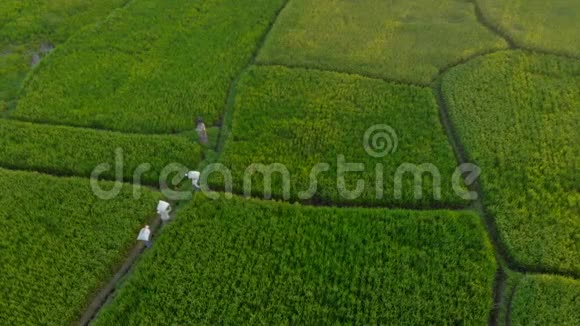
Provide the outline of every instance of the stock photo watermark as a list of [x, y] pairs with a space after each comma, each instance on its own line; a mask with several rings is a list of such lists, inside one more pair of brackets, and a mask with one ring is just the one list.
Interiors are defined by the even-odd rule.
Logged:
[[[307, 189], [295, 190], [297, 198], [305, 201], [314, 198], [319, 190], [319, 177], [324, 173], [332, 172], [336, 177], [336, 191], [343, 199], [352, 200], [359, 198], [365, 191], [366, 185], [363, 179], [347, 182], [347, 174], [371, 171], [374, 173], [375, 198], [379, 200], [384, 198], [385, 182], [385, 165], [381, 160], [389, 155], [395, 155], [399, 149], [399, 137], [393, 128], [384, 124], [377, 124], [367, 129], [362, 138], [362, 145], [367, 155], [376, 161], [373, 166], [359, 162], [347, 162], [345, 155], [339, 153], [333, 162], [317, 162], [310, 169]], [[454, 195], [464, 200], [478, 200], [478, 193], [468, 189], [477, 179], [482, 171], [476, 164], [464, 163], [456, 167], [449, 180], [443, 180], [439, 167], [429, 162], [419, 163], [401, 162], [396, 167], [392, 176], [392, 194], [395, 199], [402, 199], [405, 192], [404, 185], [410, 186], [403, 181], [412, 177], [412, 195], [415, 200], [424, 198], [425, 186], [424, 181], [426, 177], [431, 180], [431, 193], [434, 200], [442, 200], [442, 182], [450, 182]], [[234, 172], [222, 163], [209, 163], [202, 171], [183, 174], [191, 169], [179, 163], [172, 163], [163, 167], [159, 172], [159, 190], [169, 200], [176, 201], [192, 199], [193, 191], [199, 191], [209, 198], [216, 199], [221, 196], [232, 198], [234, 190]], [[249, 197], [254, 193], [262, 194], [263, 199], [271, 199], [273, 193], [272, 180], [274, 176], [282, 180], [279, 191], [281, 199], [288, 200], [292, 197], [292, 174], [286, 165], [281, 163], [264, 164], [258, 162], [247, 165], [241, 175], [242, 189], [236, 189], [242, 196]], [[116, 148], [114, 164], [106, 163], [99, 164], [91, 173], [91, 187], [95, 195], [100, 199], [107, 200], [115, 198], [123, 188], [125, 177], [124, 172], [124, 153], [122, 148]], [[132, 174], [133, 195], [136, 200], [141, 196], [143, 175], [152, 170], [152, 164], [145, 162], [136, 167]], [[115, 180], [113, 188], [104, 189], [99, 180], [103, 174], [114, 170]], [[211, 174], [219, 174], [223, 181], [221, 192], [212, 191], [208, 181]], [[194, 185], [193, 190], [180, 190], [176, 188], [189, 176]], [[256, 192], [252, 181], [257, 177], [261, 178], [261, 188]]]

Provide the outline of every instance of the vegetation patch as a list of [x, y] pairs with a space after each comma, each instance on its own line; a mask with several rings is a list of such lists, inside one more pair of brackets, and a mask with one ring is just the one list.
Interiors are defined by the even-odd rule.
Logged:
[[548, 269], [580, 274], [580, 220], [578, 216], [578, 206], [580, 201], [579, 180], [574, 174], [580, 164], [580, 144], [574, 141], [580, 138], [578, 123], [580, 116], [580, 61], [548, 55], [535, 55], [517, 51], [510, 51], [479, 58], [452, 70], [443, 77], [442, 87], [452, 121], [470, 159], [479, 165], [483, 171], [481, 178], [485, 195], [484, 203], [496, 221], [502, 241], [511, 256], [522, 266], [541, 270]]
[[[336, 204], [381, 205], [430, 208], [437, 207], [460, 206], [465, 203], [452, 191], [452, 175], [456, 167], [456, 161], [439, 120], [436, 101], [430, 89], [397, 85], [359, 76], [281, 67], [258, 67], [250, 69], [242, 78], [237, 89], [230, 135], [219, 160], [233, 172], [233, 188], [236, 193], [244, 193], [244, 176], [251, 176], [251, 195], [263, 197], [268, 193], [268, 181], [258, 170], [252, 174], [246, 171], [259, 163], [272, 168], [271, 193], [274, 198]], [[289, 187], [285, 187], [282, 173], [276, 172], [276, 166], [282, 165], [289, 173]], [[347, 163], [359, 163], [349, 172], [338, 172], [342, 168], [348, 170]], [[327, 170], [316, 173], [318, 164], [327, 164]], [[224, 183], [212, 175], [211, 182], [215, 185]], [[415, 171], [419, 182], [418, 191], [415, 190]], [[388, 132], [382, 125], [389, 125], [393, 132]], [[344, 186], [338, 185], [339, 179], [344, 181]], [[427, 170], [418, 171], [421, 166]]]
[[510, 324], [516, 326], [541, 325], [580, 325], [580, 282], [575, 280], [558, 276], [544, 275], [531, 275], [522, 279], [518, 285], [511, 306]]
[[306, 66], [330, 70], [356, 72], [379, 77], [423, 84], [429, 84], [442, 68], [460, 61], [478, 53], [507, 47], [506, 42], [479, 23], [476, 18], [474, 4], [467, 1], [432, 1], [428, 0], [410, 1], [399, 0], [395, 1], [371, 0], [348, 1], [342, 0], [292, 0], [281, 14], [258, 57], [259, 63]]
[[22, 83], [26, 75], [39, 60], [50, 52], [54, 46], [62, 44], [72, 35], [80, 29], [105, 17], [113, 10], [124, 5], [129, 0], [101, 0], [97, 1], [79, 0], [1, 0], [0, 5], [0, 114], [4, 106], [13, 106]]
[[[122, 169], [121, 180], [132, 181], [136, 171], [143, 171], [142, 181], [148, 184], [158, 185], [160, 172], [171, 163], [177, 163], [188, 168], [195, 168], [201, 160], [201, 147], [192, 140], [181, 136], [145, 135], [129, 134], [59, 126], [43, 125], [6, 120], [0, 120], [0, 166], [28, 170], [35, 170], [52, 174], [82, 176], [89, 177], [98, 165], [108, 164], [98, 176], [103, 179], [118, 180], [117, 169]], [[144, 165], [139, 168], [143, 164], [149, 164], [147, 169]]]
[[178, 212], [176, 219], [157, 239], [151, 251], [147, 252], [111, 303], [103, 309], [95, 325], [182, 324], [198, 323], [217, 324], [284, 324], [288, 323], [305, 324], [486, 324], [492, 304], [492, 286], [496, 267], [492, 251], [479, 216], [465, 212], [431, 211], [418, 212], [398, 210], [317, 208], [282, 203], [247, 200], [237, 197], [215, 201], [198, 196], [190, 205]]
[[580, 11], [580, 2], [576, 1], [562, 0], [545, 1], [541, 0], [512, 0], [508, 1], [498, 0], [476, 0], [481, 9], [485, 19], [487, 19], [501, 31], [510, 37], [518, 46], [571, 55], [580, 57], [580, 37], [577, 31], [580, 27], [579, 19]]
[[191, 129], [197, 116], [203, 117], [209, 127], [219, 121], [231, 82], [247, 64], [274, 17], [283, 4], [283, 0], [227, 0], [187, 1], [136, 0], [100, 23], [77, 34], [42, 63], [28, 81], [13, 116], [27, 120], [146, 133], [171, 133]]
[[[35, 173], [0, 170], [0, 288], [3, 296], [0, 302], [0, 325], [46, 325], [71, 324], [77, 320], [93, 294], [113, 274], [115, 266], [120, 263], [135, 240], [138, 230], [146, 220], [154, 214], [158, 195], [143, 188], [140, 200], [133, 199], [132, 187], [125, 186], [115, 199], [105, 201], [98, 198], [92, 193], [88, 179], [68, 178], [58, 178]], [[102, 183], [102, 187], [112, 187], [112, 183]]]

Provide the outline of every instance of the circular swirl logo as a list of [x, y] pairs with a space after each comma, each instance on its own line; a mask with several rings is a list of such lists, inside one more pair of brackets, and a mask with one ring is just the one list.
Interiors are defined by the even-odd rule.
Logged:
[[397, 149], [398, 145], [398, 137], [394, 129], [388, 125], [382, 124], [378, 125], [375, 125], [367, 129], [364, 136], [363, 144], [366, 152], [371, 156], [377, 158], [383, 157], [389, 154], [395, 153]]

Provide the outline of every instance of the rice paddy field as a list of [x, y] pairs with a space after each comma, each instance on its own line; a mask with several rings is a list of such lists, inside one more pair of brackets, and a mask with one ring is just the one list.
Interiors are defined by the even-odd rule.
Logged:
[[[237, 87], [230, 136], [226, 141], [220, 161], [233, 172], [235, 192], [243, 193], [246, 168], [256, 161], [265, 165], [282, 164], [288, 168], [291, 180], [290, 200], [300, 200], [310, 188], [312, 171], [318, 162], [328, 162], [329, 168], [317, 176], [316, 193], [308, 200], [316, 202], [424, 208], [435, 207], [459, 207], [464, 203], [453, 191], [451, 177], [456, 167], [454, 154], [439, 120], [436, 100], [431, 89], [394, 84], [358, 76], [301, 69], [291, 69], [279, 66], [265, 67], [258, 66], [252, 68], [243, 75]], [[374, 157], [366, 153], [364, 134], [367, 129], [382, 123], [397, 127], [397, 149], [383, 157]], [[402, 193], [396, 197], [394, 182], [399, 167], [402, 162], [419, 166], [427, 161], [435, 166], [443, 181], [438, 183], [428, 172], [421, 176], [425, 179], [421, 189], [421, 198], [415, 197], [414, 174], [409, 173], [401, 177]], [[339, 164], [338, 155], [344, 156], [344, 162], [356, 162], [364, 165], [364, 170], [344, 175], [346, 187], [342, 189], [336, 186]], [[284, 198], [282, 177], [274, 175], [271, 182], [272, 197]], [[252, 194], [263, 198], [265, 178], [257, 174], [252, 181]], [[359, 197], [351, 198], [349, 192], [355, 193], [357, 180], [365, 182]], [[382, 165], [383, 182], [377, 183], [376, 167]]]
[[27, 74], [39, 63], [41, 59], [51, 53], [56, 46], [64, 43], [77, 31], [87, 25], [93, 24], [109, 15], [112, 10], [124, 6], [129, 0], [104, 0], [94, 4], [90, 4], [85, 0], [7, 0], [0, 2], [0, 113], [4, 113], [15, 106], [19, 91]]
[[[1, 1], [0, 6], [0, 325], [386, 324], [407, 325], [580, 325], [580, 47], [580, 7], [574, 1], [468, 0], [414, 1], [390, 0], [206, 0]], [[160, 223], [156, 208], [160, 199], [172, 206], [169, 222]], [[153, 225], [150, 247], [135, 239], [145, 224]], [[200, 171], [200, 182], [186, 179], [186, 171]]]
[[580, 2], [564, 0], [557, 0], [548, 2], [539, 0], [513, 0], [509, 1], [493, 0], [476, 0], [481, 9], [481, 13], [497, 28], [503, 32], [518, 46], [576, 57], [580, 57], [580, 37], [573, 26], [577, 27], [578, 13], [580, 9]]
[[22, 88], [23, 93], [13, 114], [17, 118], [32, 121], [141, 133], [174, 133], [187, 130], [197, 116], [201, 116], [212, 124], [217, 123], [223, 111], [223, 105], [232, 80], [250, 60], [259, 40], [282, 5], [282, 0], [247, 0], [175, 1], [141, 0], [135, 1], [96, 24], [78, 33], [40, 65]]
[[97, 321], [95, 325], [184, 324], [229, 324], [233, 323], [274, 324], [290, 322], [300, 324], [352, 323], [391, 324], [404, 319], [406, 323], [449, 323], [482, 324], [488, 320], [495, 267], [495, 261], [484, 228], [475, 214], [463, 212], [435, 211], [418, 212], [394, 210], [318, 208], [237, 198], [216, 201], [196, 198], [188, 207], [180, 211], [176, 222], [168, 227], [136, 268], [134, 277], [126, 282], [114, 300]]
[[544, 325], [548, 324], [561, 325], [578, 325], [580, 322], [580, 313], [577, 308], [580, 303], [578, 293], [580, 290], [580, 282], [565, 277], [542, 275], [526, 276], [518, 285], [515, 292], [512, 304], [512, 314], [510, 320], [512, 325]]
[[[94, 292], [114, 274], [114, 267], [122, 262], [125, 253], [132, 244], [134, 234], [146, 220], [154, 216], [150, 206], [155, 206], [158, 194], [144, 189], [139, 200], [133, 199], [131, 187], [125, 186], [115, 200], [105, 201], [94, 196], [87, 178], [60, 178], [32, 172], [17, 172], [0, 169], [1, 196], [0, 201], [0, 259], [1, 263], [0, 284], [3, 293], [0, 302], [0, 323], [4, 325], [49, 325], [70, 323], [79, 317]], [[106, 182], [102, 186], [111, 186]]]
[[175, 163], [185, 167], [195, 168], [201, 159], [201, 146], [185, 136], [175, 135], [154, 135], [126, 134], [89, 129], [75, 128], [64, 126], [53, 126], [16, 121], [0, 120], [0, 144], [3, 148], [0, 152], [0, 165], [17, 169], [39, 171], [57, 175], [90, 177], [96, 166], [105, 164], [109, 167], [99, 175], [101, 179], [115, 180], [118, 175], [117, 168], [121, 169], [121, 179], [130, 182], [139, 166], [143, 164], [149, 165], [142, 176], [142, 181], [150, 185], [155, 185], [159, 183], [159, 177], [163, 169], [169, 164]]
[[258, 62], [266, 64], [280, 64], [292, 66], [302, 66], [364, 74], [379, 78], [384, 78], [428, 85], [437, 75], [441, 69], [477, 54], [508, 47], [506, 41], [477, 22], [474, 4], [469, 1], [392, 1], [368, 0], [363, 3], [339, 0], [322, 1], [294, 0], [290, 2], [277, 21], [258, 57]]
[[[470, 157], [486, 171], [481, 180], [489, 211], [495, 217], [502, 241], [510, 253], [520, 264], [531, 267], [548, 267], [580, 275], [580, 261], [577, 256], [580, 251], [580, 222], [578, 206], [580, 198], [578, 179], [569, 175], [580, 166], [579, 145], [569, 140], [580, 139], [580, 133], [578, 129], [580, 96], [580, 61], [548, 55], [536, 55], [515, 51], [498, 53], [479, 58], [453, 70], [443, 77], [443, 93], [449, 107], [451, 119]], [[476, 89], [463, 87], [476, 81], [480, 86]]]

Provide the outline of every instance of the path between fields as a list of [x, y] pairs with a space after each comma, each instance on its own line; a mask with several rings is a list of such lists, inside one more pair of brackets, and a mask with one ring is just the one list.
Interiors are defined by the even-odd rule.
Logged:
[[[124, 277], [130, 273], [139, 257], [146, 249], [141, 241], [137, 241], [135, 243], [122, 264], [116, 272], [104, 287], [102, 287], [85, 310], [79, 321], [79, 325], [89, 325], [97, 315], [100, 309], [112, 299], [117, 289], [117, 286]], [[151, 241], [161, 228], [161, 219], [157, 216], [149, 222], [149, 224], [151, 231]], [[169, 215], [174, 218], [173, 213]]]

